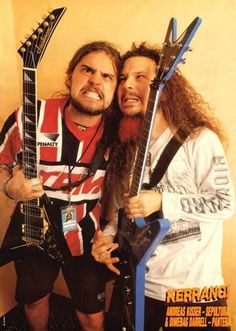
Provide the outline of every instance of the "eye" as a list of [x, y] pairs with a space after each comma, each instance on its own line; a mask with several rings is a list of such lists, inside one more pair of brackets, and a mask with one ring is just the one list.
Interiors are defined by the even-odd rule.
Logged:
[[87, 73], [91, 73], [92, 71], [92, 69], [88, 67], [83, 67], [82, 70], [82, 72]]
[[118, 80], [119, 83], [121, 83], [121, 82], [126, 80], [126, 77], [124, 76], [120, 76]]
[[109, 80], [112, 81], [113, 80], [113, 76], [109, 74], [104, 73], [103, 76], [105, 80]]
[[141, 80], [141, 79], [145, 79], [147, 77], [143, 74], [138, 74], [136, 77], [136, 79]]

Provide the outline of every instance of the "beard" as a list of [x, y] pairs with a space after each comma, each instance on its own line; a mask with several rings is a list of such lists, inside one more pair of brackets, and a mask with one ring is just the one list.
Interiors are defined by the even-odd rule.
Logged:
[[138, 114], [131, 116], [124, 116], [121, 120], [119, 126], [119, 137], [121, 142], [123, 143], [131, 140], [136, 141], [138, 141], [141, 131], [142, 124], [144, 116], [144, 114], [142, 113], [138, 113]]
[[102, 109], [93, 110], [92, 108], [88, 107], [83, 107], [81, 103], [77, 100], [71, 96], [70, 97], [70, 102], [74, 109], [79, 113], [81, 113], [92, 116], [95, 116], [103, 114], [103, 112], [107, 109], [102, 108]]

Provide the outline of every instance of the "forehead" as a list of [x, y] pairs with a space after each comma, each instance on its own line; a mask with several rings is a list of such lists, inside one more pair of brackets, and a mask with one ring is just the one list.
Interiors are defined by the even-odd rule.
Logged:
[[155, 74], [156, 72], [157, 66], [154, 60], [151, 59], [145, 56], [136, 56], [128, 58], [124, 63], [121, 72], [121, 74], [127, 75], [128, 74], [134, 74], [138, 72], [145, 72], [149, 74]]
[[83, 65], [88, 66], [95, 70], [102, 71], [100, 72], [116, 75], [117, 71], [114, 61], [110, 55], [104, 51], [93, 51], [82, 58], [78, 64], [79, 66]]

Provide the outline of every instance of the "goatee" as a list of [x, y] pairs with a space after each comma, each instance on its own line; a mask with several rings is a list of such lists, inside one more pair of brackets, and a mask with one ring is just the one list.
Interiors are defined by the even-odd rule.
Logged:
[[133, 116], [124, 116], [121, 120], [119, 126], [119, 137], [122, 143], [125, 142], [132, 140], [134, 141], [138, 141], [140, 135], [143, 119], [143, 113], [140, 113]]
[[96, 116], [102, 114], [106, 110], [104, 109], [99, 109], [94, 111], [93, 109], [88, 107], [86, 108], [83, 107], [80, 102], [76, 100], [71, 96], [70, 97], [70, 102], [74, 109], [79, 113], [81, 113], [92, 116]]

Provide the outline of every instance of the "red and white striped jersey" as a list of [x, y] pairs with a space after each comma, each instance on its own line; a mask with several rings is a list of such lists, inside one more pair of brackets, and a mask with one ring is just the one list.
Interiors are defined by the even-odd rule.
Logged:
[[[91, 241], [97, 228], [99, 227], [100, 209], [100, 202], [101, 193], [107, 162], [105, 158], [94, 175], [89, 178], [79, 186], [72, 189], [69, 195], [68, 191], [62, 191], [60, 187], [68, 184], [69, 176], [72, 183], [79, 180], [86, 174], [104, 130], [103, 123], [99, 122], [83, 131], [71, 120], [68, 112], [64, 110], [67, 99], [63, 98], [42, 100], [38, 112], [38, 122], [37, 139], [39, 167], [40, 174], [43, 178], [44, 186], [58, 190], [46, 190], [46, 194], [53, 199], [55, 206], [55, 220], [61, 223], [61, 218], [60, 207], [68, 205], [70, 197], [71, 204], [76, 204], [78, 229], [70, 231], [64, 234], [73, 255], [80, 255], [91, 249]], [[22, 112], [22, 108], [20, 108], [8, 117], [2, 129], [0, 136], [0, 164], [14, 165], [21, 160], [22, 152], [22, 134], [23, 130], [21, 118]]]

